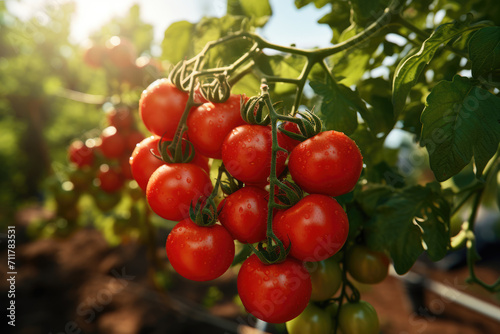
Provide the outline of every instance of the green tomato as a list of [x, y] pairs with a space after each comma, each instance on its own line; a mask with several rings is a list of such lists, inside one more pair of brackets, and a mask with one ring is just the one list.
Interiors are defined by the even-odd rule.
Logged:
[[328, 312], [312, 304], [309, 304], [300, 315], [290, 321], [286, 322], [286, 327], [289, 334], [313, 333], [318, 334], [329, 334], [333, 331], [332, 320]]
[[379, 333], [379, 320], [376, 311], [370, 303], [364, 301], [360, 301], [356, 303], [349, 303], [342, 305], [339, 317], [339, 325], [343, 334], [375, 334]]
[[338, 290], [342, 282], [342, 272], [338, 263], [334, 258], [330, 258], [317, 262], [309, 263], [305, 266], [310, 269], [309, 271], [311, 275], [312, 286], [311, 301], [323, 301], [332, 297]]
[[354, 245], [347, 251], [346, 267], [351, 276], [358, 282], [366, 284], [374, 284], [379, 283], [387, 277], [390, 261], [386, 254], [382, 252], [374, 251], [363, 245]]

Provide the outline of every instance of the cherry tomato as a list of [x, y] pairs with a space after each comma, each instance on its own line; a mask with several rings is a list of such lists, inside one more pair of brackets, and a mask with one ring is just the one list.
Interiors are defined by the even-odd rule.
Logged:
[[[284, 144], [284, 148], [291, 152], [297, 145], [301, 143], [301, 141], [293, 139], [281, 132], [277, 134], [281, 137]], [[295, 133], [300, 134], [300, 130], [297, 124], [292, 122], [286, 121], [278, 128], [282, 129]]]
[[313, 194], [305, 197], [296, 204], [282, 213], [276, 215], [273, 222], [273, 229], [277, 237], [283, 242], [286, 248], [291, 241], [290, 255], [300, 260], [314, 262], [325, 260], [339, 251], [347, 239], [349, 226], [347, 215], [337, 201], [329, 197], [323, 195]]
[[[241, 181], [247, 183], [266, 183], [270, 175], [272, 146], [272, 135], [271, 128], [267, 126], [255, 125], [243, 125], [233, 129], [224, 140], [222, 148], [222, 159], [227, 170], [232, 176]], [[284, 170], [287, 154], [280, 151], [277, 156], [276, 165], [277, 176]]]
[[387, 277], [390, 261], [385, 253], [372, 250], [366, 246], [357, 244], [348, 249], [346, 260], [346, 267], [351, 276], [358, 282], [368, 284], [374, 284], [382, 282]]
[[135, 47], [130, 40], [124, 37], [113, 36], [106, 42], [106, 46], [109, 59], [112, 65], [121, 68], [126, 68], [132, 65], [135, 65], [135, 61], [137, 54]]
[[211, 193], [213, 186], [207, 173], [198, 166], [190, 163], [178, 163], [174, 164], [165, 164], [159, 167], [151, 176], [147, 185], [146, 194], [148, 202], [154, 212], [165, 219], [175, 221], [179, 221], [189, 216], [189, 208], [193, 202], [193, 206], [200, 197], [207, 197]]
[[188, 279], [196, 281], [205, 281], [212, 280], [222, 275], [230, 266], [233, 260], [235, 253], [234, 241], [228, 231], [222, 226], [217, 224], [209, 227], [202, 227], [197, 225], [188, 218], [176, 224], [168, 236], [166, 244], [166, 250], [168, 258], [174, 269], [182, 276]]
[[151, 133], [168, 138], [173, 138], [176, 130], [185, 108], [188, 98], [188, 94], [179, 90], [167, 79], [158, 79], [149, 85], [142, 93], [139, 105], [139, 110], [141, 118], [145, 126]]
[[332, 298], [340, 287], [342, 282], [342, 271], [337, 261], [333, 258], [329, 258], [318, 262], [313, 262], [306, 264], [306, 267], [311, 274], [312, 286], [311, 301], [323, 301]]
[[240, 95], [232, 95], [225, 103], [216, 103], [208, 102], [191, 111], [187, 119], [188, 131], [188, 137], [198, 152], [210, 158], [221, 159], [222, 155], [221, 151], [223, 142], [225, 138], [232, 129], [245, 123], [241, 117], [240, 112]]
[[129, 130], [133, 127], [134, 121], [133, 115], [131, 110], [127, 107], [118, 107], [108, 111], [106, 117], [107, 117], [107, 121], [110, 126], [114, 126], [119, 131], [125, 130]]
[[68, 151], [69, 160], [75, 164], [80, 168], [86, 166], [91, 166], [94, 161], [94, 153], [93, 149], [87, 146], [80, 140], [76, 140], [70, 144]]
[[301, 314], [292, 320], [291, 320], [286, 323], [286, 327], [289, 334], [301, 334], [305, 333], [324, 334], [331, 334], [333, 330], [332, 319], [329, 313], [313, 304], [309, 304]]
[[266, 237], [268, 206], [268, 194], [266, 191], [256, 187], [246, 186], [229, 195], [218, 207], [222, 208], [219, 217], [220, 222], [231, 234], [235, 239], [243, 243], [255, 243], [264, 240]]
[[376, 311], [371, 304], [365, 301], [360, 301], [356, 303], [348, 303], [341, 306], [339, 318], [339, 325], [343, 334], [375, 334], [379, 333], [379, 320]]
[[309, 193], [323, 194], [330, 196], [338, 196], [346, 193], [352, 190], [356, 184], [360, 176], [362, 168], [362, 157], [360, 152], [354, 141], [341, 132], [333, 131], [326, 131], [306, 140], [300, 144], [291, 152], [288, 166], [293, 180], [304, 190]]
[[301, 262], [295, 259], [289, 257], [284, 262], [269, 265], [261, 262], [255, 254], [245, 260], [240, 269], [237, 280], [237, 286], [239, 295], [243, 304], [248, 311], [256, 317], [264, 321], [272, 323], [284, 323], [298, 316], [306, 307], [310, 298], [311, 292], [311, 280], [309, 274]]
[[130, 152], [132, 152], [136, 147], [136, 145], [146, 138], [144, 136], [141, 132], [137, 131], [131, 131], [129, 132], [124, 134], [126, 138], [126, 150]]
[[103, 130], [100, 137], [101, 139], [101, 143], [99, 147], [104, 156], [109, 159], [116, 159], [122, 156], [126, 149], [126, 141], [124, 137], [119, 133], [115, 127], [109, 126]]
[[104, 46], [96, 45], [92, 45], [85, 49], [83, 56], [83, 60], [85, 64], [93, 68], [98, 68], [102, 67], [107, 55]]
[[131, 170], [133, 177], [137, 182], [141, 189], [146, 190], [148, 182], [153, 172], [161, 166], [165, 164], [161, 159], [156, 158], [153, 153], [159, 157], [158, 144], [161, 137], [155, 136], [150, 136], [137, 144], [129, 160]]
[[111, 193], [120, 190], [124, 183], [125, 179], [120, 169], [115, 167], [111, 167], [106, 164], [102, 164], [99, 169], [98, 176], [100, 182], [99, 187], [106, 192]]

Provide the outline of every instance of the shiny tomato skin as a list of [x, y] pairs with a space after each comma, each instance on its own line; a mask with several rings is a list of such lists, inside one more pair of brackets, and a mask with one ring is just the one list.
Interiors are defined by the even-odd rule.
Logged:
[[337, 261], [332, 257], [328, 258], [328, 259], [316, 262], [307, 263], [306, 266], [310, 273], [311, 274], [312, 286], [311, 300], [320, 302], [327, 300], [333, 297], [340, 287], [342, 282], [342, 271]]
[[150, 136], [138, 143], [129, 160], [131, 170], [133, 177], [141, 188], [145, 191], [150, 177], [156, 169], [165, 164], [162, 160], [155, 157], [153, 153], [159, 156], [158, 145], [160, 137], [156, 136]]
[[70, 144], [68, 151], [68, 157], [71, 162], [75, 164], [79, 168], [86, 166], [91, 166], [94, 161], [94, 150], [86, 145], [81, 140], [76, 140]]
[[290, 321], [286, 322], [286, 327], [289, 334], [302, 334], [306, 333], [323, 334], [332, 334], [333, 328], [332, 319], [329, 313], [323, 309], [318, 307], [313, 304], [309, 304], [303, 312], [298, 316]]
[[192, 222], [189, 218], [177, 223], [167, 237], [166, 248], [167, 256], [174, 269], [182, 276], [188, 279], [196, 281], [207, 281], [212, 280], [222, 275], [230, 266], [234, 258], [235, 252], [234, 242], [228, 231], [222, 226], [217, 224], [209, 227], [201, 227]]
[[376, 284], [382, 282], [388, 275], [390, 261], [387, 255], [382, 252], [372, 250], [365, 245], [355, 244], [347, 250], [345, 265], [350, 275], [358, 282], [366, 284]]
[[139, 103], [139, 110], [140, 116], [145, 126], [151, 133], [168, 138], [173, 138], [176, 130], [185, 108], [188, 98], [188, 94], [179, 90], [167, 79], [163, 78], [155, 81], [148, 86], [142, 93]]
[[372, 305], [365, 301], [360, 301], [356, 303], [348, 303], [341, 306], [339, 317], [339, 326], [343, 334], [379, 334], [379, 324], [378, 315]]
[[121, 169], [116, 167], [111, 166], [111, 167], [106, 164], [104, 164], [99, 167], [98, 178], [100, 183], [99, 185], [102, 190], [106, 192], [111, 193], [116, 192], [121, 189], [125, 181], [125, 178], [121, 171]]
[[329, 196], [338, 196], [350, 192], [356, 184], [361, 174], [363, 162], [361, 154], [355, 142], [343, 133], [331, 130], [333, 131], [326, 131], [304, 141], [295, 147], [291, 153], [288, 166], [293, 180], [305, 191], [309, 193], [322, 194]]
[[238, 190], [230, 195], [218, 206], [222, 209], [219, 215], [219, 219], [221, 223], [230, 233], [235, 239], [243, 243], [255, 243], [264, 240], [266, 237], [268, 206], [268, 199], [269, 195], [267, 191], [256, 187], [247, 186]]
[[221, 151], [223, 142], [228, 133], [235, 127], [245, 124], [240, 113], [240, 95], [232, 95], [229, 99], [223, 103], [216, 103], [208, 102], [191, 111], [187, 119], [188, 131], [188, 138], [194, 146], [196, 150], [206, 157], [217, 159], [221, 159], [222, 155]]
[[[270, 175], [272, 146], [272, 137], [271, 128], [267, 126], [255, 125], [250, 125], [246, 124], [235, 128], [228, 134], [223, 143], [222, 148], [222, 159], [226, 168], [231, 175], [242, 182], [255, 184], [256, 183], [266, 183]], [[277, 156], [276, 167], [277, 176], [284, 170], [287, 154], [280, 151]]]
[[172, 164], [165, 164], [159, 167], [150, 177], [146, 190], [147, 201], [154, 212], [166, 220], [179, 221], [189, 216], [189, 209], [192, 203], [196, 204], [196, 201], [201, 197], [207, 197], [211, 192], [213, 187], [209, 177], [205, 171], [198, 166], [190, 163], [176, 163]]
[[339, 251], [347, 239], [349, 227], [348, 219], [346, 213], [336, 200], [324, 195], [313, 194], [305, 197], [292, 207], [274, 217], [273, 224], [273, 229], [277, 237], [284, 243], [286, 248], [291, 241], [291, 245], [290, 255], [300, 260], [304, 261], [315, 262], [327, 259]]
[[311, 280], [309, 274], [301, 262], [295, 259], [288, 257], [284, 262], [273, 264], [265, 264], [261, 262], [255, 254], [245, 260], [240, 269], [237, 280], [237, 287], [240, 298], [247, 311], [262, 320], [271, 323], [284, 323], [298, 316], [307, 307], [311, 293]]
[[119, 133], [115, 127], [109, 126], [103, 130], [100, 137], [101, 139], [101, 143], [99, 147], [100, 150], [105, 157], [109, 159], [117, 159], [121, 157], [125, 153], [126, 149], [126, 140], [123, 135]]

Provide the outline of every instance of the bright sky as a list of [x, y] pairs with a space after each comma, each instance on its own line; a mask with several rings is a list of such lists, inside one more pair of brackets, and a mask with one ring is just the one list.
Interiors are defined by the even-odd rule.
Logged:
[[[85, 41], [90, 32], [95, 31], [112, 17], [124, 15], [134, 3], [139, 3], [141, 8], [141, 16], [144, 21], [154, 26], [155, 39], [158, 43], [162, 40], [165, 29], [173, 22], [183, 20], [195, 22], [204, 16], [221, 16], [225, 14], [226, 8], [226, 0], [90, 0], [76, 0], [77, 12], [73, 21], [71, 37], [74, 43], [81, 43]], [[298, 47], [308, 48], [318, 46], [328, 46], [331, 38], [331, 31], [328, 26], [318, 24], [317, 20], [330, 11], [330, 5], [318, 10], [313, 5], [309, 5], [299, 11], [295, 8], [293, 0], [270, 0], [273, 11], [273, 16], [261, 33], [264, 37], [272, 42], [284, 45], [295, 43]], [[46, 3], [56, 7], [67, 0], [6, 0], [9, 11], [15, 15], [25, 19], [34, 15], [43, 19], [45, 15], [43, 9]]]

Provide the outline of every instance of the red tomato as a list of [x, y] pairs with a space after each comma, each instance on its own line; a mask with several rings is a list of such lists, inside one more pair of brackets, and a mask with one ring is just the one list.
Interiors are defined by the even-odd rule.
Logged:
[[106, 114], [108, 124], [115, 127], [118, 130], [127, 130], [131, 129], [134, 123], [134, 120], [132, 112], [128, 107], [119, 107], [111, 110]]
[[167, 79], [158, 79], [148, 86], [142, 93], [139, 105], [139, 112], [142, 120], [146, 127], [151, 133], [168, 138], [173, 138], [174, 135], [185, 108], [188, 98], [188, 94], [179, 90]]
[[135, 47], [129, 39], [123, 37], [113, 36], [106, 43], [108, 54], [109, 59], [112, 65], [121, 68], [125, 68], [135, 64], [135, 61], [137, 54]]
[[189, 210], [191, 203], [195, 203], [200, 197], [207, 197], [211, 193], [213, 186], [207, 173], [198, 166], [190, 163], [177, 163], [173, 164], [165, 164], [159, 167], [151, 176], [147, 185], [146, 194], [148, 202], [154, 212], [165, 219], [175, 221], [179, 221], [189, 216]]
[[245, 260], [240, 269], [237, 280], [237, 287], [240, 298], [247, 311], [262, 320], [271, 323], [283, 323], [296, 317], [307, 307], [311, 294], [311, 279], [309, 274], [301, 262], [292, 258], [288, 258], [284, 261], [280, 263], [270, 265], [262, 263], [254, 253], [249, 258]]
[[210, 171], [209, 158], [206, 157], [202, 155], [197, 152], [196, 151], [192, 161], [190, 162], [200, 167], [209, 175], [210, 175]]
[[89, 66], [94, 68], [98, 68], [102, 67], [106, 56], [107, 56], [106, 51], [106, 50], [103, 46], [97, 45], [93, 45], [85, 49], [83, 56], [83, 60], [85, 64]]
[[91, 166], [94, 161], [94, 153], [93, 149], [88, 147], [82, 141], [78, 140], [71, 143], [68, 150], [68, 156], [70, 161], [74, 163], [80, 168], [84, 166]]
[[[293, 139], [281, 132], [280, 131], [277, 135], [281, 137], [284, 144], [284, 148], [291, 152], [297, 145], [301, 143], [301, 141]], [[300, 134], [300, 130], [297, 124], [289, 121], [283, 123], [280, 127], [281, 128], [288, 131], [295, 133]]]
[[313, 194], [305, 197], [292, 207], [283, 212], [276, 215], [273, 222], [273, 229], [277, 237], [283, 242], [286, 248], [291, 241], [290, 255], [300, 260], [304, 261], [315, 262], [327, 259], [339, 251], [347, 239], [349, 226], [347, 215], [335, 199], [323, 195]]
[[135, 149], [136, 145], [140, 143], [143, 139], [145, 139], [144, 135], [142, 133], [138, 131], [133, 131], [128, 133], [124, 134], [126, 138], [126, 149], [131, 152]]
[[202, 227], [195, 224], [189, 218], [177, 223], [168, 236], [166, 246], [166, 250], [168, 258], [174, 269], [182, 276], [188, 279], [196, 281], [205, 281], [212, 280], [222, 275], [230, 266], [233, 260], [235, 253], [234, 241], [228, 231], [220, 225], [215, 225], [208, 227]]
[[100, 137], [101, 139], [101, 143], [99, 147], [104, 156], [109, 159], [117, 159], [125, 153], [126, 147], [126, 141], [124, 137], [119, 133], [115, 127], [109, 126], [103, 130]]
[[145, 191], [150, 177], [156, 169], [165, 164], [162, 160], [156, 158], [153, 154], [159, 155], [158, 148], [160, 137], [155, 136], [151, 136], [138, 143], [129, 160], [131, 170], [133, 177], [141, 188]]
[[266, 236], [268, 205], [268, 199], [269, 195], [266, 191], [256, 187], [246, 186], [229, 195], [219, 206], [222, 210], [219, 215], [219, 219], [221, 223], [231, 234], [235, 239], [243, 243], [255, 243], [264, 240]]
[[100, 188], [106, 192], [111, 193], [120, 190], [123, 185], [125, 180], [122, 174], [120, 169], [115, 167], [111, 167], [106, 164], [100, 166], [98, 174], [98, 178], [100, 182]]
[[293, 180], [304, 190], [309, 193], [313, 193], [322, 194], [330, 196], [338, 196], [346, 193], [352, 190], [356, 184], [360, 176], [363, 164], [361, 153], [353, 140], [348, 137], [343, 133], [331, 130], [333, 131], [326, 131], [306, 140], [300, 144], [291, 152], [288, 166]]
[[[223, 143], [222, 150], [222, 159], [227, 170], [232, 176], [241, 181], [247, 183], [266, 183], [270, 175], [272, 146], [272, 135], [271, 128], [267, 126], [255, 125], [247, 125], [238, 126], [228, 134]], [[284, 170], [287, 154], [280, 151], [277, 156], [276, 165], [277, 176]]]
[[245, 124], [240, 114], [240, 95], [232, 95], [225, 103], [216, 103], [208, 102], [191, 111], [187, 119], [188, 131], [188, 138], [193, 144], [196, 150], [202, 154], [210, 158], [218, 159], [222, 158], [221, 150], [223, 141], [229, 132], [236, 127]]

